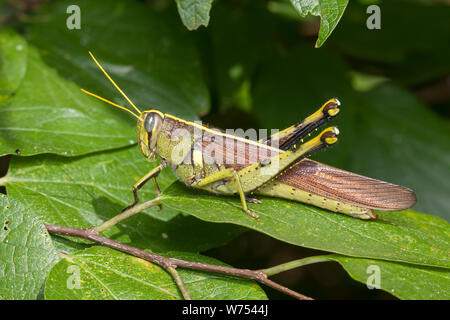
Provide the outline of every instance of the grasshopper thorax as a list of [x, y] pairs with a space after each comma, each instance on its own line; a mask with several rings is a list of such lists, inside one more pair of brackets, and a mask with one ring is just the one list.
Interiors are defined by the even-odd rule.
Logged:
[[145, 111], [141, 113], [138, 121], [137, 130], [137, 138], [139, 145], [141, 153], [148, 159], [152, 161], [156, 160], [157, 140], [164, 121], [164, 114], [158, 110], [152, 109], [151, 110]]

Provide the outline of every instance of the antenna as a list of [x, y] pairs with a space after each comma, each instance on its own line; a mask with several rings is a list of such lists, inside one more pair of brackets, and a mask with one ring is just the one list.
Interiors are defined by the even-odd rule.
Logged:
[[89, 95], [107, 103], [112, 105], [116, 107], [124, 110], [130, 113], [135, 117], [138, 119], [140, 119], [138, 115], [135, 114], [135, 113], [128, 109], [115, 103], [104, 98], [88, 91], [83, 89], [81, 89], [81, 91]]
[[[91, 57], [97, 65], [102, 71], [109, 80], [114, 86], [121, 94], [130, 104], [140, 115], [141, 113], [141, 112], [128, 97], [119, 87], [104, 69], [96, 59], [93, 54], [89, 51], [89, 53]], [[97, 98], [99, 98], [98, 95]]]

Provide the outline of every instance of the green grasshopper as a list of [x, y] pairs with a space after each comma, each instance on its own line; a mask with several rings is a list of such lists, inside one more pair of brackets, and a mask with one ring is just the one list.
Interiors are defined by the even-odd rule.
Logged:
[[182, 119], [155, 109], [140, 111], [118, 86], [90, 52], [93, 60], [113, 85], [139, 114], [124, 107], [83, 89], [83, 92], [128, 112], [138, 119], [137, 128], [137, 138], [141, 153], [150, 161], [155, 161], [158, 156], [161, 160], [159, 164], [137, 182], [132, 189], [134, 200], [124, 211], [134, 206], [139, 202], [138, 191], [148, 180], [153, 180], [158, 196], [161, 192], [156, 177], [168, 164], [180, 180], [188, 186], [223, 195], [239, 195], [243, 211], [254, 218], [258, 218], [257, 214], [248, 207], [248, 202], [261, 203], [248, 195], [259, 195], [284, 198], [305, 203], [361, 219], [372, 219], [377, 217], [373, 209], [388, 211], [405, 210], [415, 205], [416, 197], [413, 191], [407, 188], [359, 175], [310, 160], [306, 157], [313, 153], [336, 143], [339, 132], [336, 127], [329, 127], [310, 140], [303, 143], [303, 139], [313, 131], [336, 116], [340, 110], [340, 102], [336, 99], [329, 100], [314, 113], [306, 119], [263, 140], [255, 141]]

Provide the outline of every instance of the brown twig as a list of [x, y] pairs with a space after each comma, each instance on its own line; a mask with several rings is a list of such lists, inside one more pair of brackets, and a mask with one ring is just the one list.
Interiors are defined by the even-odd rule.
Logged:
[[[249, 279], [253, 280], [298, 299], [303, 300], [311, 300], [311, 298], [294, 291], [270, 280], [265, 273], [260, 270], [241, 269], [189, 261], [173, 258], [168, 258], [115, 241], [101, 236], [98, 233], [94, 228], [85, 229], [81, 229], [61, 226], [45, 223], [45, 226], [49, 233], [80, 237], [111, 248], [140, 258], [158, 265], [167, 270], [178, 267], [183, 268], [217, 273]], [[183, 292], [182, 287], [179, 291]]]

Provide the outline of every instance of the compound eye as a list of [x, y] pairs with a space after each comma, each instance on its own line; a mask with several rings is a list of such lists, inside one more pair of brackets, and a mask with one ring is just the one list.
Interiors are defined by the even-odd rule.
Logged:
[[154, 114], [148, 114], [145, 120], [144, 126], [147, 133], [151, 133], [155, 125], [155, 119]]

